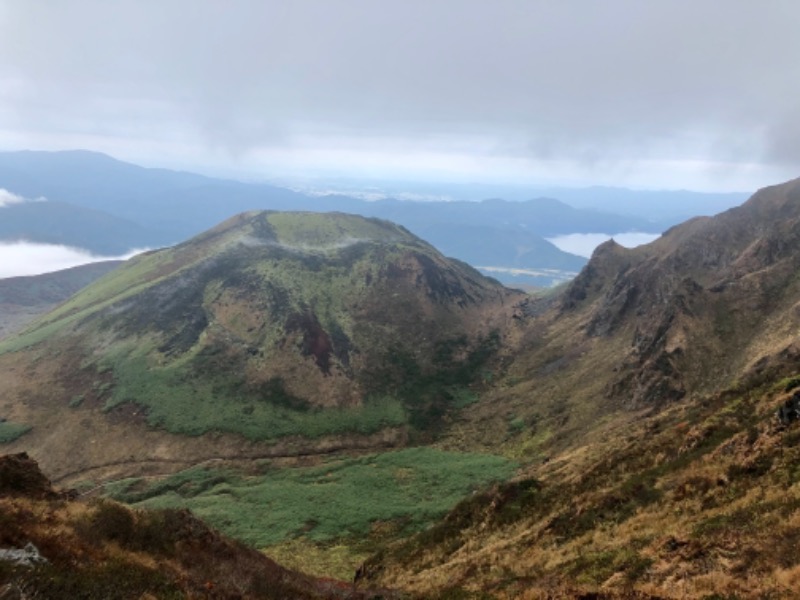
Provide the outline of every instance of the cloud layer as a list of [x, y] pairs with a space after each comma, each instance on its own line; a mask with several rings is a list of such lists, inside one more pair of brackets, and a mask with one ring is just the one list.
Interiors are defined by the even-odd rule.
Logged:
[[18, 242], [0, 242], [0, 278], [41, 274], [69, 268], [84, 264], [106, 260], [126, 260], [144, 250], [137, 250], [120, 257], [103, 257], [95, 256], [82, 249], [59, 245], [42, 244], [22, 241]]
[[396, 170], [479, 176], [567, 179], [576, 172], [599, 179], [637, 180], [661, 173], [744, 182], [791, 172], [800, 157], [800, 78], [795, 76], [800, 47], [800, 5], [792, 0], [772, 0], [767, 4], [742, 0], [555, 2], [540, 0], [416, 0], [377, 2], [369, 0], [235, 1], [228, 3], [169, 0], [162, 2], [77, 0], [67, 3], [6, 2], [0, 6], [0, 127], [13, 142], [70, 147], [81, 145], [139, 158], [303, 170], [307, 166], [358, 169], [367, 174]]
[[0, 208], [6, 207], [14, 204], [18, 204], [28, 202], [45, 202], [48, 200], [44, 197], [32, 198], [27, 198], [14, 193], [4, 188], [0, 188]]

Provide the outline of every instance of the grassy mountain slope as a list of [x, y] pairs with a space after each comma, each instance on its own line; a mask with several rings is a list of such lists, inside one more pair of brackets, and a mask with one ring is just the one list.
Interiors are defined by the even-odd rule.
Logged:
[[795, 468], [798, 424], [780, 425], [775, 414], [794, 394], [800, 369], [800, 347], [797, 340], [800, 260], [800, 181], [761, 190], [742, 206], [712, 218], [695, 219], [673, 229], [649, 246], [628, 250], [610, 242], [600, 247], [577, 279], [559, 297], [528, 302], [518, 313], [518, 357], [492, 391], [466, 410], [442, 443], [449, 448], [490, 448], [531, 462], [528, 476], [462, 502], [439, 526], [372, 559], [369, 570], [374, 581], [400, 582], [431, 595], [453, 586], [493, 597], [571, 597], [589, 593], [621, 594], [626, 597], [790, 597], [800, 581], [800, 563], [789, 549], [796, 545], [800, 492]]
[[102, 261], [42, 275], [15, 277], [0, 279], [0, 338], [5, 337], [14, 331], [20, 329], [27, 323], [50, 310], [98, 278], [120, 265], [122, 261]]
[[525, 598], [560, 597], [685, 598], [794, 598], [800, 581], [800, 564], [795, 551], [800, 530], [800, 486], [797, 467], [800, 426], [778, 427], [774, 412], [793, 394], [785, 390], [793, 384], [789, 377], [761, 385], [748, 385], [677, 404], [651, 416], [640, 413], [605, 421], [580, 444], [552, 455], [548, 463], [530, 468], [529, 475], [464, 500], [437, 525], [413, 538], [381, 551], [367, 562], [368, 581], [400, 585], [428, 597]]
[[[712, 218], [699, 218], [673, 228], [652, 244], [628, 250], [610, 241], [598, 248], [587, 266], [559, 297], [532, 299], [519, 308], [514, 328], [506, 337], [517, 342], [515, 362], [509, 366], [506, 379], [492, 389], [485, 402], [469, 409], [470, 422], [482, 424], [473, 431], [465, 424], [470, 442], [492, 446], [508, 436], [507, 452], [527, 452], [541, 444], [571, 444], [606, 415], [621, 410], [654, 410], [680, 399], [726, 389], [748, 374], [780, 367], [797, 354], [798, 289], [800, 202], [797, 182], [763, 190], [742, 206]], [[508, 424], [515, 419], [517, 431]]]
[[[577, 279], [560, 294], [523, 299], [456, 262], [447, 261], [403, 229], [383, 222], [336, 215], [253, 213], [242, 215], [173, 250], [153, 253], [106, 277], [2, 347], [0, 366], [7, 388], [2, 407], [13, 424], [34, 427], [6, 447], [36, 447], [60, 477], [73, 478], [77, 460], [82, 478], [108, 479], [137, 474], [110, 491], [130, 501], [192, 503], [211, 517], [231, 497], [255, 503], [271, 503], [300, 481], [366, 502], [367, 487], [400, 488], [454, 450], [467, 471], [479, 463], [507, 474], [508, 463], [476, 457], [463, 451], [498, 453], [526, 465], [515, 478], [464, 498], [440, 523], [406, 540], [401, 521], [371, 508], [349, 521], [349, 510], [337, 511], [354, 531], [344, 566], [368, 550], [375, 551], [361, 572], [368, 583], [407, 589], [427, 598], [672, 598], [791, 597], [800, 582], [800, 562], [795, 558], [800, 514], [797, 421], [780, 424], [775, 414], [800, 388], [800, 347], [797, 340], [800, 258], [800, 181], [762, 190], [742, 207], [675, 227], [650, 246], [627, 250], [611, 242], [600, 247]], [[306, 523], [293, 514], [292, 536], [273, 548], [304, 559], [343, 539], [323, 537], [331, 524], [313, 493], [295, 502], [313, 517]], [[318, 462], [321, 452], [389, 449], [410, 439], [437, 444], [421, 450], [414, 464], [401, 466], [402, 453]], [[270, 459], [314, 452], [316, 460], [293, 471], [272, 471]], [[161, 479], [152, 477], [217, 458], [228, 460]], [[223, 467], [246, 464], [266, 469], [225, 476]]]
[[[376, 447], [401, 444], [408, 438], [428, 440], [444, 427], [452, 412], [475, 400], [475, 388], [490, 374], [512, 306], [523, 295], [507, 290], [461, 262], [449, 260], [404, 229], [387, 222], [340, 214], [245, 212], [180, 246], [139, 256], [86, 289], [1, 346], [0, 367], [9, 384], [5, 407], [10, 420], [34, 427], [15, 443], [22, 449], [43, 449], [41, 461], [58, 477], [78, 469], [150, 460], [177, 460], [186, 466], [204, 458], [235, 454], [265, 456], [348, 447]], [[74, 432], [89, 429], [103, 451], [80, 443]], [[158, 430], [183, 435], [178, 442]], [[69, 462], [63, 457], [63, 443], [71, 449]]]

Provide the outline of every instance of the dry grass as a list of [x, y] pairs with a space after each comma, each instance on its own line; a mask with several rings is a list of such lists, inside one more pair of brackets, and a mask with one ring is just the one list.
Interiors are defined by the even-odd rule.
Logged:
[[685, 402], [650, 416], [626, 414], [603, 420], [582, 445], [577, 445], [528, 470], [540, 481], [536, 499], [506, 522], [502, 517], [509, 511], [502, 485], [493, 494], [460, 508], [469, 517], [459, 520], [452, 515], [436, 535], [422, 536], [374, 560], [377, 581], [406, 585], [423, 594], [453, 586], [502, 598], [570, 598], [587, 592], [622, 598], [646, 597], [673, 598], [793, 597], [800, 570], [800, 467], [800, 424], [781, 431], [774, 418], [774, 410], [789, 394], [778, 384]]
[[394, 598], [393, 592], [352, 591], [349, 585], [332, 580], [319, 580], [283, 568], [259, 553], [221, 536], [185, 511], [135, 511], [112, 501], [81, 502], [59, 497], [41, 500], [18, 496], [0, 497], [0, 548], [19, 548], [31, 542], [46, 561], [32, 566], [16, 566], [0, 561], [0, 588], [3, 592], [33, 598], [84, 598], [88, 600], [105, 600], [203, 598], [213, 599], [340, 598], [366, 599], [375, 597]]

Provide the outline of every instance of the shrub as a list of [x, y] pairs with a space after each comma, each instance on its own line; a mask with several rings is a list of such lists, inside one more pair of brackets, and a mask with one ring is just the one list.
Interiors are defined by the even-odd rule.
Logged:
[[113, 501], [102, 500], [95, 503], [92, 511], [83, 519], [76, 524], [76, 531], [86, 541], [99, 546], [109, 541], [116, 541], [122, 546], [128, 546], [134, 535], [135, 518], [131, 510]]
[[784, 390], [786, 393], [800, 386], [800, 376], [794, 376], [785, 381]]
[[0, 443], [9, 443], [17, 439], [32, 429], [29, 425], [22, 424], [5, 421], [0, 423]]
[[774, 460], [773, 456], [762, 454], [757, 457], [753, 460], [742, 464], [732, 464], [728, 467], [727, 472], [728, 479], [732, 481], [743, 478], [753, 478], [760, 477], [766, 474], [771, 468]]
[[652, 559], [641, 556], [633, 550], [625, 548], [589, 553], [580, 556], [572, 562], [569, 568], [569, 572], [580, 583], [601, 584], [615, 573], [620, 572], [624, 573], [625, 579], [630, 582], [634, 582], [640, 579], [653, 563]]
[[153, 554], [172, 556], [175, 551], [175, 544], [179, 536], [179, 528], [183, 521], [180, 517], [180, 511], [173, 509], [141, 511], [135, 511], [116, 502], [103, 499], [96, 503], [92, 512], [76, 525], [76, 531], [84, 540], [98, 546], [110, 541], [116, 542], [122, 547], [135, 551], [141, 551]]

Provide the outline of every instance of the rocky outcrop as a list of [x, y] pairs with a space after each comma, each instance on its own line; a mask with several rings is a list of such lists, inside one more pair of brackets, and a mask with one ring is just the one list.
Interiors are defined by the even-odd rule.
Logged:
[[692, 390], [717, 389], [771, 351], [780, 352], [792, 342], [791, 323], [800, 323], [800, 313], [795, 302], [800, 291], [796, 274], [800, 268], [800, 179], [760, 191], [743, 205], [713, 217], [696, 218], [671, 229], [650, 245], [628, 250], [611, 241], [598, 247], [585, 269], [572, 283], [561, 300], [560, 315], [583, 315], [583, 335], [607, 339], [625, 335], [630, 341], [629, 351], [616, 368], [617, 375], [608, 388], [608, 397], [621, 398], [629, 405], [655, 404], [681, 398]]
[[26, 452], [16, 454], [0, 456], [0, 498], [10, 496], [21, 496], [38, 499], [53, 499], [60, 496], [53, 489], [49, 480], [39, 469], [38, 463], [28, 456]]
[[787, 426], [799, 420], [800, 420], [800, 391], [794, 393], [792, 397], [785, 401], [779, 408], [777, 412], [777, 416], [780, 422], [783, 426]]

